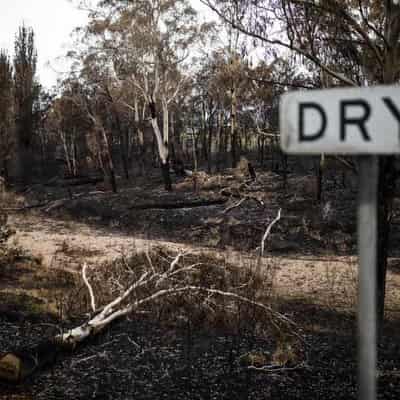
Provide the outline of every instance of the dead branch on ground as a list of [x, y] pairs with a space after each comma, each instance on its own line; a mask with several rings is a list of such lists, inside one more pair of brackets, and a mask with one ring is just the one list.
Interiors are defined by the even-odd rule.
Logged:
[[227, 202], [227, 198], [216, 198], [214, 199], [205, 199], [185, 200], [172, 202], [157, 203], [153, 203], [137, 204], [128, 208], [131, 209], [140, 210], [163, 209], [171, 209], [190, 208], [203, 207], [208, 206], [219, 205], [223, 204]]
[[261, 243], [261, 247], [260, 256], [263, 257], [264, 253], [266, 239], [267, 239], [274, 224], [280, 220], [281, 216], [281, 209], [279, 209], [277, 216], [268, 226], [262, 238]]
[[247, 201], [247, 197], [242, 198], [239, 202], [238, 202], [232, 205], [227, 207], [227, 208], [222, 211], [222, 214], [226, 214], [227, 213], [235, 208], [239, 207], [246, 199]]

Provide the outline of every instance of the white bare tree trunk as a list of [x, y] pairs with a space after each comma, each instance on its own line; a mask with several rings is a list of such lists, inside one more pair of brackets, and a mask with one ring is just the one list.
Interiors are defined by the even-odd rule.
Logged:
[[63, 146], [65, 158], [67, 165], [68, 172], [72, 175], [73, 175], [73, 169], [70, 157], [70, 152], [69, 152], [67, 140], [66, 135], [64, 131], [60, 129], [58, 132]]
[[156, 117], [152, 117], [151, 119], [151, 123], [154, 133], [156, 137], [159, 155], [162, 164], [166, 164], [168, 160], [168, 143], [165, 143], [161, 132], [159, 128], [158, 122]]

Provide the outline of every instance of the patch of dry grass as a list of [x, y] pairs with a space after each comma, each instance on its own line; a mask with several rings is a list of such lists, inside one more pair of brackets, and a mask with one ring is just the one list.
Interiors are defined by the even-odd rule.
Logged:
[[68, 241], [67, 240], [63, 240], [59, 246], [59, 249], [56, 251], [62, 254], [71, 258], [81, 258], [92, 257], [97, 256], [102, 254], [101, 250], [86, 248], [78, 245], [72, 244]]

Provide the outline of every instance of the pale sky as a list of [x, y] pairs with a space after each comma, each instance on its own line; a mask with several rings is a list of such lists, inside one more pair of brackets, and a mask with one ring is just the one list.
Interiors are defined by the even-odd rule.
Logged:
[[[70, 0], [0, 0], [0, 48], [6, 49], [11, 57], [13, 55], [15, 35], [17, 34], [19, 26], [24, 22], [26, 26], [32, 27], [35, 34], [35, 43], [38, 53], [38, 74], [40, 83], [44, 86], [48, 88], [56, 84], [57, 76], [57, 71], [62, 72], [68, 72], [68, 65], [59, 58], [65, 55], [72, 45], [71, 33], [75, 27], [85, 25], [87, 21], [87, 13], [77, 9]], [[210, 19], [211, 15], [210, 11], [206, 12], [206, 7], [198, 0], [191, 0], [192, 5], [202, 13], [203, 18]]]
[[53, 69], [64, 71], [65, 73], [66, 65], [57, 60], [57, 57], [65, 55], [72, 42], [70, 35], [72, 31], [75, 27], [84, 25], [87, 20], [86, 13], [78, 10], [67, 0], [0, 0], [0, 48], [6, 49], [11, 57], [14, 49], [14, 39], [20, 25], [24, 22], [26, 26], [31, 26], [35, 34], [35, 42], [38, 53], [38, 72], [40, 83], [49, 88], [56, 83], [57, 74]]

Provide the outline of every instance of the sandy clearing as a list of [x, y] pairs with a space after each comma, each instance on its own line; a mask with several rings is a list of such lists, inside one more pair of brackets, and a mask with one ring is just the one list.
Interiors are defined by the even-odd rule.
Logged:
[[84, 262], [95, 263], [100, 263], [108, 260], [112, 260], [135, 249], [142, 249], [157, 244], [177, 248], [177, 244], [164, 241], [153, 241], [129, 236], [116, 232], [108, 232], [104, 230], [95, 228], [83, 223], [56, 220], [34, 215], [19, 215], [15, 214], [9, 216], [9, 223], [16, 229], [16, 233], [11, 239], [24, 249], [30, 251], [33, 255], [41, 258], [45, 267], [62, 267], [66, 262], [69, 268], [76, 265], [78, 260], [80, 265]]
[[[63, 268], [75, 271], [80, 270], [83, 261], [94, 264], [114, 259], [135, 249], [143, 249], [158, 245], [163, 245], [176, 250], [197, 251], [202, 249], [172, 242], [153, 240], [127, 236], [117, 231], [107, 230], [92, 227], [86, 224], [73, 221], [64, 221], [52, 219], [32, 214], [26, 215], [9, 215], [9, 222], [18, 231], [13, 238], [22, 248], [30, 251], [34, 255], [42, 258], [44, 266], [49, 267]], [[273, 279], [273, 288], [275, 295], [297, 300], [312, 299], [312, 301], [329, 307], [345, 309], [354, 309], [356, 304], [357, 288], [357, 257], [294, 257], [275, 256], [264, 258], [262, 263], [264, 271], [268, 271], [268, 279]], [[400, 274], [390, 270], [388, 274], [387, 291], [387, 308], [396, 313], [400, 312]], [[217, 251], [229, 261], [238, 264], [256, 265], [256, 254], [227, 251]], [[203, 249], [206, 252], [216, 253], [214, 249]]]

